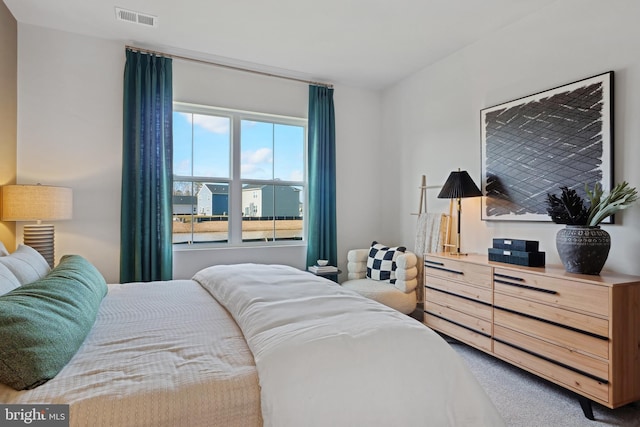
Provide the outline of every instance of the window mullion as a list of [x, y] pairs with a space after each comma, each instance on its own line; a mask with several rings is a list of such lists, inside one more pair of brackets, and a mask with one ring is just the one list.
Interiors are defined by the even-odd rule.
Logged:
[[[272, 225], [271, 236], [274, 243], [276, 240], [276, 186], [274, 182], [271, 184], [272, 188], [272, 218], [273, 216]], [[272, 123], [271, 126], [272, 135], [271, 136], [272, 151], [271, 174], [271, 180], [275, 182], [275, 163], [276, 153], [275, 146], [276, 148], [275, 137], [275, 124]]]
[[[190, 159], [190, 175], [193, 176], [194, 172], [194, 153], [195, 141], [193, 113], [191, 113], [191, 136]], [[193, 244], [195, 241], [195, 233], [194, 210], [192, 206], [191, 220], [190, 225], [190, 232], [191, 236], [189, 244]], [[191, 190], [190, 194], [195, 197], [195, 184], [192, 179], [191, 184]]]
[[231, 244], [239, 244], [242, 240], [242, 193], [241, 170], [241, 120], [235, 113], [232, 117], [231, 146], [231, 172], [232, 178], [230, 184], [229, 205], [230, 203], [229, 216], [229, 240]]

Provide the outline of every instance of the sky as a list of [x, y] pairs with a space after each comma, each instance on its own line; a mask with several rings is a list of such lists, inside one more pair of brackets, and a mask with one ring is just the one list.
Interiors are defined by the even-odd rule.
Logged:
[[[241, 124], [241, 179], [277, 179], [289, 181], [304, 181], [304, 127], [243, 120]], [[174, 175], [187, 175], [224, 178], [230, 178], [230, 132], [231, 118], [178, 112], [174, 112], [173, 122], [174, 132], [173, 138], [174, 144]], [[193, 157], [191, 152], [192, 148], [192, 124], [193, 126]]]

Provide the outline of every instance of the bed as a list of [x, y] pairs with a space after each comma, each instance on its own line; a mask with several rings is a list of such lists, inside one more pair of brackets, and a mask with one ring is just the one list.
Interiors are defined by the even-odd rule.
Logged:
[[[494, 406], [460, 358], [441, 337], [417, 321], [345, 289], [331, 281], [284, 265], [239, 264], [208, 267], [189, 280], [107, 285], [95, 313], [95, 319], [78, 348], [57, 374], [30, 389], [18, 390], [0, 383], [0, 404], [69, 404], [71, 426], [351, 426], [426, 425], [449, 426], [504, 426]], [[33, 285], [28, 283], [0, 297], [0, 309], [11, 294]], [[87, 260], [72, 255], [71, 260], [90, 270]], [[57, 266], [40, 282], [56, 274]], [[61, 265], [69, 264], [69, 258], [63, 258]]]

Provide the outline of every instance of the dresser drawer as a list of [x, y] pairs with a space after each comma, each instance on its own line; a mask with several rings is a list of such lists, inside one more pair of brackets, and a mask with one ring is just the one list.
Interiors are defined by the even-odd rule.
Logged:
[[432, 289], [426, 288], [425, 291], [425, 299], [426, 303], [433, 302], [442, 306], [474, 316], [483, 318], [490, 321], [492, 318], [492, 307], [489, 305], [463, 298], [447, 293]]
[[424, 263], [424, 272], [427, 277], [431, 276], [443, 278], [482, 287], [491, 288], [492, 284], [491, 270], [490, 266], [475, 264], [454, 259], [425, 256]]
[[565, 327], [547, 323], [518, 314], [509, 312], [496, 307], [494, 311], [494, 324], [506, 327], [510, 329], [515, 330], [527, 335], [538, 338], [569, 350], [599, 357], [604, 359], [608, 359], [609, 340], [605, 339], [599, 338], [576, 331]]
[[426, 301], [424, 309], [425, 312], [450, 321], [459, 325], [469, 328], [487, 335], [491, 335], [492, 330], [491, 321], [470, 315], [436, 303], [431, 301]]
[[562, 385], [581, 394], [598, 400], [603, 403], [609, 402], [609, 384], [578, 373], [520, 350], [499, 342], [494, 342], [494, 354], [516, 365]]
[[513, 311], [525, 314], [577, 329], [604, 337], [608, 337], [609, 331], [609, 321], [602, 318], [566, 310], [537, 302], [495, 292], [493, 304], [497, 307], [505, 308]]
[[425, 284], [425, 287], [430, 288], [424, 292], [429, 292], [429, 289], [435, 289], [461, 296], [462, 297], [486, 303], [491, 305], [493, 297], [491, 289], [484, 287], [479, 287], [453, 281], [439, 277], [427, 276]]
[[494, 275], [494, 282], [495, 292], [512, 295], [556, 306], [598, 315], [605, 318], [608, 316], [609, 300], [608, 288], [583, 282], [546, 276], [539, 274], [534, 274], [522, 271], [518, 271], [495, 268]]
[[609, 365], [607, 361], [602, 359], [582, 354], [578, 352], [572, 351], [564, 347], [555, 345], [501, 326], [496, 325], [493, 334], [495, 340], [506, 343], [521, 349], [527, 350], [548, 360], [582, 372], [597, 379], [605, 381], [609, 380]]
[[425, 313], [424, 320], [425, 324], [435, 330], [443, 333], [459, 340], [465, 343], [489, 352], [491, 351], [491, 338], [483, 334], [455, 324], [447, 320], [440, 318], [429, 313]]

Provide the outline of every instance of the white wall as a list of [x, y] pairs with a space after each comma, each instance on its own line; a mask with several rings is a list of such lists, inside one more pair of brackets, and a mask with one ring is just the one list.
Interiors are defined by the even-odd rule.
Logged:
[[335, 91], [337, 171], [337, 218], [339, 255], [344, 264], [341, 269], [346, 272], [346, 253], [348, 249], [367, 248], [374, 239], [390, 245], [399, 244], [399, 224], [389, 224], [384, 221], [384, 213], [389, 210], [395, 211], [394, 193], [389, 194], [384, 191], [386, 181], [396, 181], [382, 153], [380, 128], [381, 106], [380, 94], [346, 87], [337, 87]]
[[[68, 186], [73, 189], [74, 205], [72, 220], [56, 222], [56, 258], [71, 253], [83, 255], [98, 267], [108, 281], [115, 281], [119, 276], [119, 245], [122, 120], [122, 79], [124, 63], [124, 51], [120, 44], [22, 24], [18, 24], [18, 123], [17, 182], [29, 184], [37, 183]], [[17, 239], [22, 242], [22, 229], [18, 226]]]
[[[119, 275], [119, 245], [122, 125], [122, 79], [125, 59], [124, 44], [19, 23], [18, 68], [18, 154], [17, 169], [18, 183], [36, 183], [71, 186], [74, 191], [74, 216], [73, 220], [56, 223], [56, 257], [75, 252], [86, 257], [97, 266], [109, 282], [117, 282]], [[368, 185], [378, 172], [381, 109], [379, 93], [337, 85], [335, 90], [338, 197], [339, 266], [346, 271], [346, 250], [370, 243], [379, 230], [382, 236], [394, 236], [382, 227], [382, 206], [372, 194], [374, 190]], [[307, 85], [176, 60], [174, 64], [174, 98], [179, 101], [301, 117], [307, 117]], [[174, 277], [179, 278], [189, 277], [200, 268], [219, 263], [244, 262], [286, 263], [304, 269], [305, 259], [304, 247], [290, 246], [278, 249], [266, 248], [203, 249], [192, 251], [177, 250], [174, 254]], [[22, 229], [18, 227], [17, 240], [22, 241]]]
[[[425, 69], [383, 92], [383, 142], [397, 141], [399, 145], [399, 163], [402, 167], [398, 218], [402, 221], [401, 235], [406, 242], [414, 237], [415, 219], [399, 213], [415, 211], [417, 204], [416, 186], [422, 173], [427, 175], [428, 185], [442, 185], [450, 172], [459, 167], [468, 172], [480, 186], [480, 109], [611, 70], [615, 70], [615, 183], [625, 180], [640, 188], [640, 145], [638, 141], [640, 137], [640, 98], [637, 93], [640, 86], [640, 30], [636, 17], [640, 16], [640, 2], [633, 0], [567, 0], [553, 3], [539, 12], [511, 25]], [[480, 221], [480, 199], [463, 199], [462, 250], [485, 253], [495, 237], [504, 237], [539, 240], [549, 263], [560, 263], [555, 247], [555, 233], [563, 226], [550, 223]], [[636, 260], [640, 249], [640, 205], [616, 215], [616, 225], [603, 225], [612, 236], [612, 248], [605, 268], [632, 274], [640, 274], [640, 263]], [[439, 189], [430, 189], [427, 194], [430, 210], [448, 210], [448, 201], [436, 199]]]

